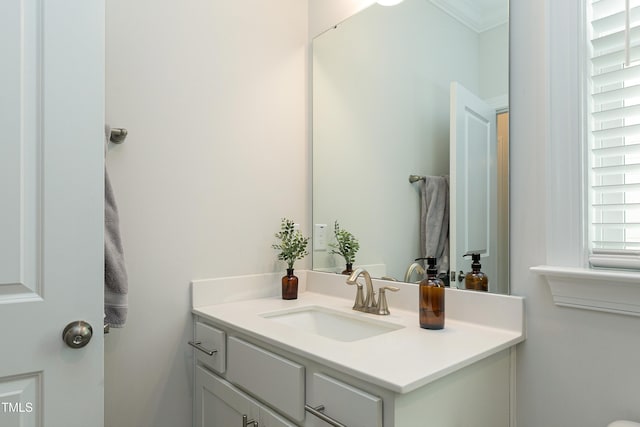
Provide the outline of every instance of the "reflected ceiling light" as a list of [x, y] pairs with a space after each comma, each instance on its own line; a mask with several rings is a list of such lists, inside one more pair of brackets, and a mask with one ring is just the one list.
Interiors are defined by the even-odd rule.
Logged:
[[398, 4], [402, 2], [404, 0], [377, 0], [377, 3], [384, 6], [393, 6]]

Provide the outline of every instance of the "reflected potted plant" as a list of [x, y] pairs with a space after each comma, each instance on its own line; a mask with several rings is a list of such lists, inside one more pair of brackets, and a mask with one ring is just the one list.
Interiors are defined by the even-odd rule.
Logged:
[[271, 246], [275, 249], [279, 250], [278, 259], [287, 263], [287, 275], [282, 277], [282, 298], [286, 300], [297, 299], [298, 287], [298, 278], [294, 274], [294, 265], [295, 261], [303, 258], [308, 255], [307, 248], [310, 237], [304, 237], [300, 231], [295, 229], [294, 222], [286, 218], [282, 218], [281, 227], [280, 231], [274, 235], [280, 242]]
[[345, 259], [346, 269], [341, 273], [349, 276], [353, 271], [352, 267], [355, 260], [355, 256], [359, 249], [359, 242], [352, 233], [340, 227], [337, 219], [334, 224], [334, 232], [336, 243], [330, 243], [329, 245], [332, 249], [329, 253], [340, 255]]

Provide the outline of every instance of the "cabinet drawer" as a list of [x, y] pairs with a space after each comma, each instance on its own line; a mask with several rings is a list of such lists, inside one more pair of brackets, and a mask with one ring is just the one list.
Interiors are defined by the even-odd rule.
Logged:
[[226, 333], [202, 322], [196, 321], [195, 326], [195, 342], [199, 341], [202, 348], [212, 351], [216, 351], [213, 355], [209, 355], [202, 351], [195, 350], [195, 356], [197, 361], [214, 371], [221, 374], [225, 372], [226, 366], [225, 362], [226, 356], [225, 341]]
[[305, 371], [303, 366], [235, 337], [228, 337], [228, 354], [227, 377], [231, 382], [243, 388], [275, 409], [297, 421], [302, 421], [304, 417], [304, 403], [305, 399], [304, 384]]
[[[323, 413], [349, 427], [382, 427], [382, 417], [383, 403], [381, 398], [325, 375], [317, 373], [313, 375], [313, 382], [310, 389], [310, 406], [315, 407], [323, 405], [324, 409]], [[316, 419], [310, 425], [314, 426], [327, 426], [323, 421]], [[309, 419], [316, 418], [312, 415], [308, 415]]]

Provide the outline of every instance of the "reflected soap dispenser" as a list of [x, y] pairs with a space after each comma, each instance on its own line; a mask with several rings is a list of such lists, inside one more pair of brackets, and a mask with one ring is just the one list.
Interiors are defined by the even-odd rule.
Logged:
[[421, 328], [435, 330], [444, 328], [445, 312], [445, 286], [442, 280], [437, 277], [436, 257], [428, 257], [427, 262], [428, 266], [427, 271], [427, 277], [419, 283], [419, 320]]
[[465, 274], [465, 288], [469, 290], [488, 291], [488, 285], [489, 279], [487, 275], [481, 271], [480, 254], [478, 253], [468, 253], [463, 256], [472, 256], [472, 265], [471, 263], [472, 271]]

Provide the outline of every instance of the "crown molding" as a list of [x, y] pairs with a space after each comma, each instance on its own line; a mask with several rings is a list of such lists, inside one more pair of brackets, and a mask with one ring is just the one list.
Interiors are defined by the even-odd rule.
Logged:
[[481, 33], [499, 26], [508, 22], [508, 11], [504, 4], [506, 0], [495, 1], [459, 0], [431, 0], [432, 3], [450, 15], [457, 20], [477, 33]]

